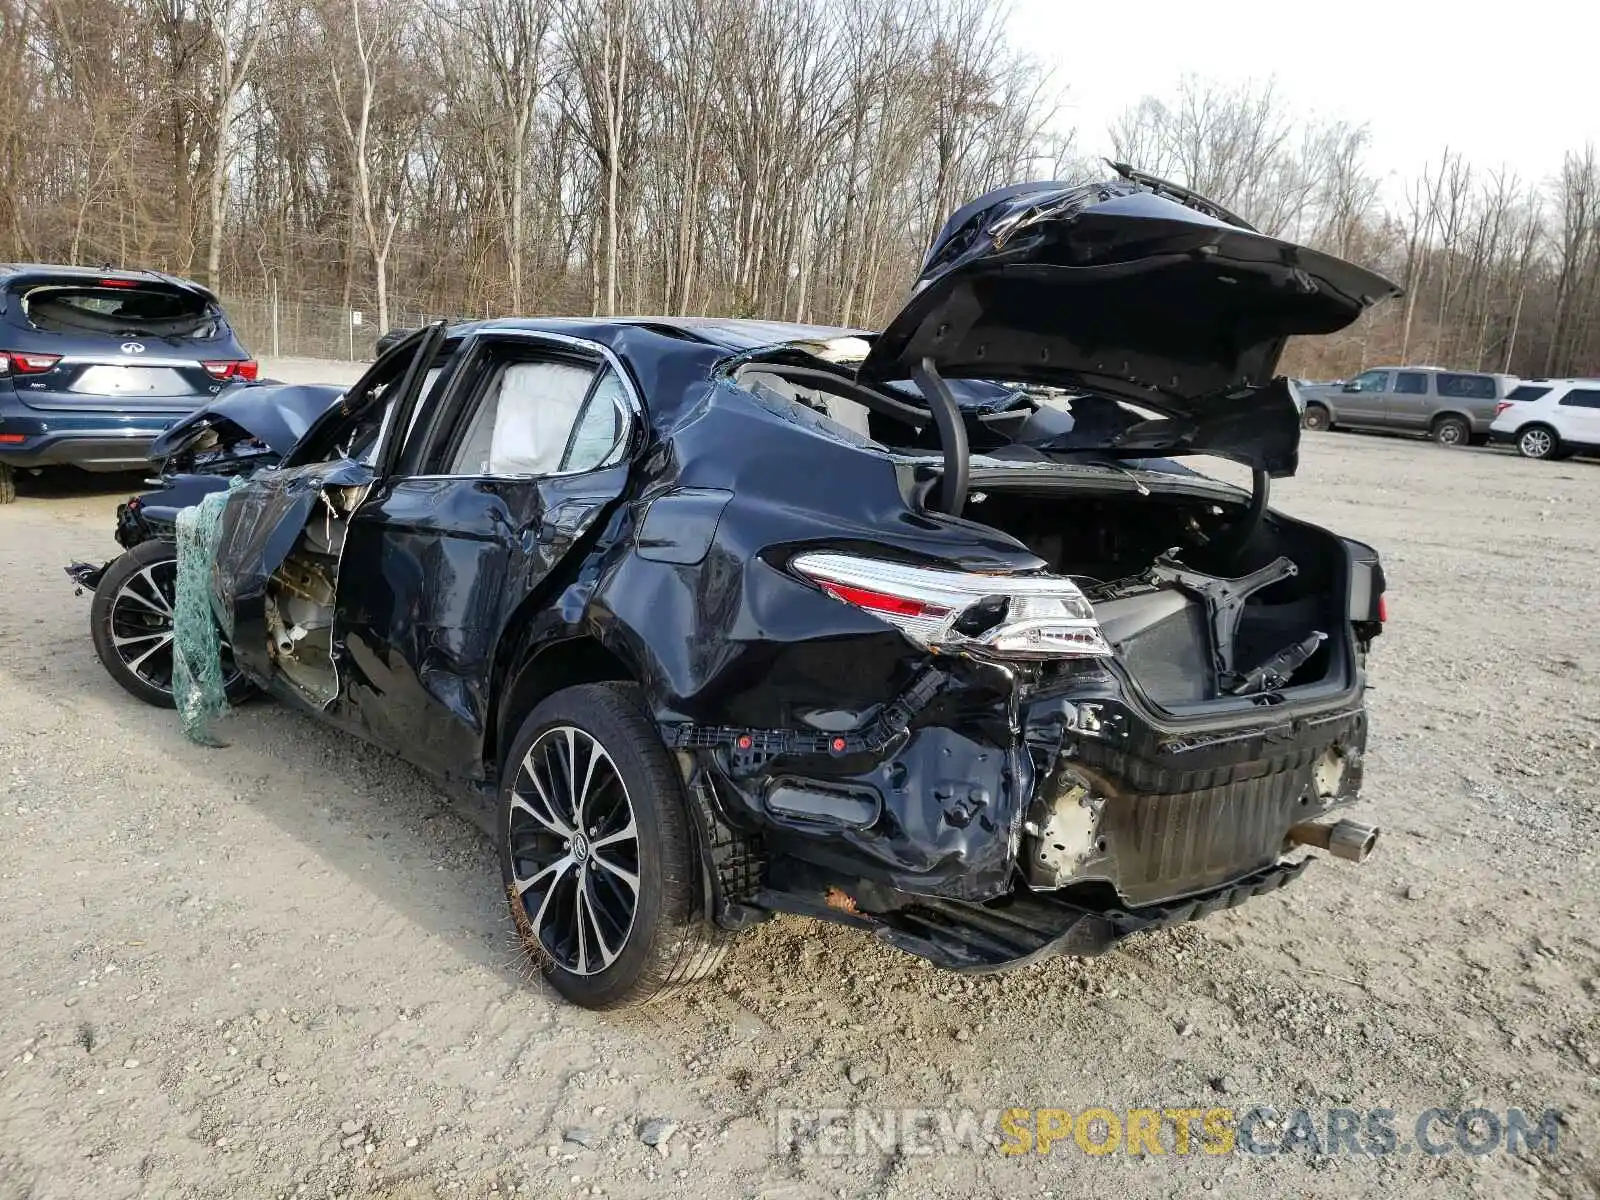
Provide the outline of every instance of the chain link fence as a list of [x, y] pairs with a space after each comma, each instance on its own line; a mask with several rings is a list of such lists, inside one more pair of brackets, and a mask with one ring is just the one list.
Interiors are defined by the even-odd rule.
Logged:
[[[291, 300], [270, 293], [226, 292], [221, 298], [233, 328], [247, 350], [257, 357], [296, 357], [359, 362], [373, 359], [376, 340], [382, 334], [375, 311]], [[461, 314], [436, 312], [401, 299], [391, 299], [389, 319], [390, 329], [414, 328], [439, 319], [460, 320]]]

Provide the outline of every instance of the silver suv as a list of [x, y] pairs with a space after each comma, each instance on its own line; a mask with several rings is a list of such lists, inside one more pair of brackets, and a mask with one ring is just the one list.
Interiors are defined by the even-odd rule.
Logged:
[[1448, 447], [1486, 442], [1498, 406], [1520, 382], [1514, 375], [1450, 371], [1432, 367], [1383, 367], [1368, 370], [1344, 383], [1303, 386], [1303, 423], [1307, 429], [1349, 428], [1382, 430], [1420, 434]]

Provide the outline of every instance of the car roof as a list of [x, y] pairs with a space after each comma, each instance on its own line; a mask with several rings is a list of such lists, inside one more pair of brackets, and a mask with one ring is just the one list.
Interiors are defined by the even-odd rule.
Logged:
[[1431, 365], [1418, 365], [1404, 366], [1389, 364], [1391, 365], [1377, 365], [1364, 370], [1399, 371], [1489, 376], [1505, 379], [1521, 379], [1521, 377], [1509, 373], [1465, 368], [1447, 368]]
[[696, 341], [732, 352], [739, 352], [793, 342], [826, 341], [849, 337], [872, 338], [876, 334], [859, 329], [744, 318], [667, 316], [630, 316], [609, 318], [589, 317], [510, 317], [479, 320], [453, 327], [465, 331], [472, 328], [525, 329], [532, 331], [569, 332], [578, 329], [586, 330], [639, 328]]

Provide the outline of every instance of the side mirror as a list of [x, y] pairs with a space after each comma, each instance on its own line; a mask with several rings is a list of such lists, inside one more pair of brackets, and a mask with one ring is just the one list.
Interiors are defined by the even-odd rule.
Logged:
[[1352, 381], [1347, 383], [1343, 386], [1342, 391], [1348, 393], [1361, 392], [1362, 386], [1359, 381]]

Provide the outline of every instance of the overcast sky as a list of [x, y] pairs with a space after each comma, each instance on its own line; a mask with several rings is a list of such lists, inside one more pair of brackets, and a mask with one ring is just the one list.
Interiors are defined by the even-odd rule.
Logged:
[[1097, 155], [1111, 150], [1106, 128], [1115, 115], [1147, 93], [1169, 95], [1185, 71], [1231, 84], [1276, 77], [1276, 92], [1299, 113], [1366, 123], [1371, 134], [1369, 162], [1379, 173], [1411, 175], [1448, 145], [1480, 167], [1510, 166], [1527, 181], [1541, 181], [1558, 171], [1563, 151], [1600, 141], [1600, 5], [1593, 0], [1516, 0], [1492, 8], [1478, 3], [1447, 4], [1434, 0], [1348, 0], [1319, 4], [1279, 0], [1124, 0], [1012, 0], [1014, 42], [1053, 69], [1056, 82], [1066, 86], [1063, 122], [1078, 129], [1079, 150]]

